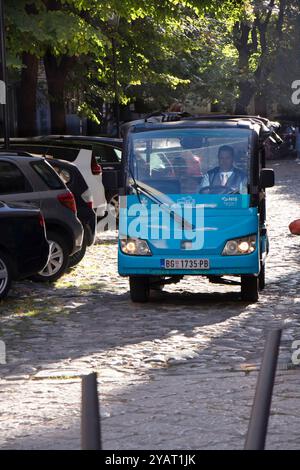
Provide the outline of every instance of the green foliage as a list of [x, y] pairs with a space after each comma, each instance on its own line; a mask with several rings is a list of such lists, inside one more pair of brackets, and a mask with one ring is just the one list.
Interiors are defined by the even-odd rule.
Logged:
[[[150, 108], [167, 107], [175, 99], [182, 101], [204, 102], [209, 100], [230, 108], [237, 95], [237, 53], [233, 45], [232, 34], [233, 24], [245, 15], [252, 22], [253, 10], [251, 1], [217, 0], [60, 0], [6, 0], [5, 5], [7, 31], [8, 65], [15, 68], [21, 65], [20, 59], [24, 51], [41, 58], [49, 51], [59, 59], [64, 56], [76, 57], [76, 61], [70, 70], [67, 83], [68, 91], [74, 89], [82, 98], [79, 111], [98, 121], [100, 115], [95, 108], [105, 101], [112, 102], [114, 98], [112, 56], [112, 38], [116, 44], [117, 73], [120, 99], [123, 104], [142, 99]], [[252, 59], [254, 71], [257, 59], [253, 54]]]

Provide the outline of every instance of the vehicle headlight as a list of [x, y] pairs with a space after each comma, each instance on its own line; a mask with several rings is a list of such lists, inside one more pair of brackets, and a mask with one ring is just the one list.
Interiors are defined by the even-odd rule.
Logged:
[[256, 249], [256, 235], [252, 235], [250, 236], [234, 239], [227, 241], [227, 242], [222, 253], [224, 255], [230, 256], [250, 254], [254, 252]]
[[121, 249], [122, 252], [128, 255], [150, 256], [152, 255], [152, 254], [147, 242], [145, 240], [139, 239], [128, 238], [128, 239], [120, 241], [120, 245]]

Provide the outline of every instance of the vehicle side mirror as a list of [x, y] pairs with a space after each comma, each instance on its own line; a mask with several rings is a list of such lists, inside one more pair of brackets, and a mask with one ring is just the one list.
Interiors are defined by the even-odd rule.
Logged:
[[274, 170], [272, 169], [263, 168], [261, 171], [260, 176], [259, 185], [260, 183], [260, 188], [264, 189], [266, 188], [273, 187], [275, 183], [275, 177]]

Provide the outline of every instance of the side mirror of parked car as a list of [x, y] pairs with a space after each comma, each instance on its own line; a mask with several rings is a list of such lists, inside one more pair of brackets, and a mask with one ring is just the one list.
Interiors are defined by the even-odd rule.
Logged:
[[260, 187], [263, 189], [271, 187], [273, 187], [275, 183], [275, 179], [274, 170], [272, 169], [263, 168], [260, 173]]

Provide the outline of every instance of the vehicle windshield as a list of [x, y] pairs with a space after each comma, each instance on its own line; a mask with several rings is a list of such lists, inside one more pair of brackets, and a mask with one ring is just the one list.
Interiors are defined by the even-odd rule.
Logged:
[[211, 129], [203, 128], [175, 129], [164, 129], [134, 133], [130, 137], [130, 146], [128, 183], [134, 186], [134, 183], [143, 183], [165, 194], [244, 194], [248, 193], [251, 134], [250, 129], [233, 128], [217, 128]]

